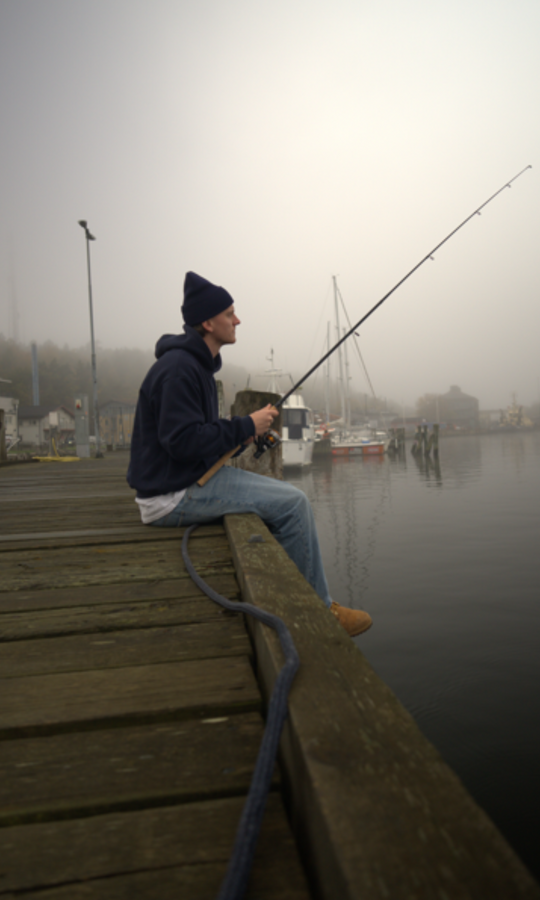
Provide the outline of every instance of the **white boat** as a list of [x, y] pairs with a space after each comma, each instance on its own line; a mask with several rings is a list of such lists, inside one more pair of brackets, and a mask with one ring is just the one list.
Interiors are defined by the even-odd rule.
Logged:
[[306, 466], [312, 463], [315, 435], [312, 410], [305, 405], [301, 393], [296, 392], [284, 402], [281, 408], [282, 420], [282, 457], [284, 466]]
[[[312, 463], [315, 438], [314, 418], [312, 410], [305, 403], [300, 389], [298, 389], [281, 405], [282, 429], [282, 458], [284, 466], [307, 466]], [[285, 377], [282, 370], [273, 368], [273, 349], [268, 360], [272, 363], [271, 369], [265, 371], [271, 377], [267, 390], [276, 393], [285, 393], [278, 388], [278, 378]]]

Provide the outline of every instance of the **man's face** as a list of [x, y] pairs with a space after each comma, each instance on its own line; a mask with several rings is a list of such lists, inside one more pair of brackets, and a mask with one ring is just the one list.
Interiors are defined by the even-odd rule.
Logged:
[[235, 329], [241, 323], [235, 313], [234, 305], [231, 306], [204, 324], [210, 325], [209, 332], [215, 342], [221, 346], [229, 344], [235, 343], [236, 339]]

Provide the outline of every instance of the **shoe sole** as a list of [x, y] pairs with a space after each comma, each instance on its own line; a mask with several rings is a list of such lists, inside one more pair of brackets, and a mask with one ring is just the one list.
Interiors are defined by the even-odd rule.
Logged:
[[352, 637], [359, 636], [359, 635], [364, 633], [372, 627], [373, 622], [371, 621], [359, 629], [352, 632], [346, 632]]

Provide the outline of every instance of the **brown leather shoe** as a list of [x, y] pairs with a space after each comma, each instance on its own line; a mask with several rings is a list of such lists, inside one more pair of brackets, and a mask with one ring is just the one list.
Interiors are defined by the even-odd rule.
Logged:
[[332, 602], [330, 610], [350, 636], [356, 636], [368, 630], [372, 624], [372, 620], [368, 613], [360, 610], [355, 610], [338, 605], [336, 602]]

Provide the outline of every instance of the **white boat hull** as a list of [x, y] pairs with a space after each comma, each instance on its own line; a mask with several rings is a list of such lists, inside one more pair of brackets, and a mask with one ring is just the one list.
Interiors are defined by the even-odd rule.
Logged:
[[282, 448], [282, 457], [284, 466], [306, 466], [312, 463], [314, 443], [312, 440], [296, 440], [284, 439], [281, 444]]

